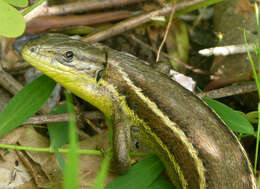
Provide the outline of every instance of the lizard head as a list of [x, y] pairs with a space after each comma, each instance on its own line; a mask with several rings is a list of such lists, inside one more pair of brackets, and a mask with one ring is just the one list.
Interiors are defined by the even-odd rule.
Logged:
[[68, 36], [60, 34], [42, 34], [25, 43], [22, 48], [21, 53], [24, 59], [33, 66], [68, 89], [75, 94], [100, 109], [106, 115], [110, 116], [112, 104], [111, 97], [111, 91], [108, 86], [110, 85], [103, 79], [102, 75], [106, 67], [107, 54], [101, 49], [80, 40], [72, 39]]
[[61, 82], [60, 79], [67, 79], [63, 77], [65, 77], [67, 74], [69, 78], [78, 77], [75, 75], [85, 75], [79, 78], [87, 78], [89, 82], [97, 82], [101, 77], [106, 64], [106, 54], [93, 46], [79, 40], [72, 39], [68, 36], [62, 34], [48, 33], [50, 34], [45, 34], [35, 37], [24, 45], [21, 52], [22, 55], [25, 60], [38, 69], [58, 82]]

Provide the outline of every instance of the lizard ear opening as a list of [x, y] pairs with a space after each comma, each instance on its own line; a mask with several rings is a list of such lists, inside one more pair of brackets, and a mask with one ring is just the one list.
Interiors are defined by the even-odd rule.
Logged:
[[97, 70], [96, 78], [96, 82], [98, 82], [102, 77], [104, 73], [104, 70], [106, 68], [108, 60], [108, 55], [106, 51], [105, 53], [105, 62], [103, 63], [104, 69], [98, 71]]
[[97, 73], [96, 78], [96, 82], [97, 82], [102, 78], [104, 71], [105, 70], [99, 70]]

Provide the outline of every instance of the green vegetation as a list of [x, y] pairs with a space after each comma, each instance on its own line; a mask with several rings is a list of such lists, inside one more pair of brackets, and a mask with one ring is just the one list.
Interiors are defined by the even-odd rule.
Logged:
[[26, 7], [28, 5], [28, 1], [26, 0], [0, 0], [0, 10], [1, 8], [0, 15], [0, 20], [1, 24], [0, 31], [0, 35], [4, 36], [5, 37], [17, 37], [23, 34], [25, 29], [25, 21], [23, 15], [16, 9], [12, 6], [22, 7]]
[[46, 0], [39, 0], [34, 4], [30, 7], [29, 7], [22, 13], [12, 6], [23, 8], [28, 6], [28, 0], [0, 0], [0, 20], [1, 24], [0, 31], [0, 36], [2, 36], [12, 38], [18, 37], [24, 33], [26, 24], [24, 18], [24, 16], [45, 1]]
[[[87, 154], [102, 155], [102, 152], [93, 150], [80, 150], [77, 143], [75, 117], [71, 97], [68, 93], [67, 96], [68, 111], [70, 115], [71, 119], [69, 126], [57, 126], [56, 124], [49, 124], [48, 127], [51, 140], [51, 144], [49, 148], [45, 149], [26, 147], [7, 145], [0, 145], [1, 148], [55, 152], [69, 152], [65, 170], [65, 177], [64, 188], [77, 188], [78, 182], [78, 154], [81, 153]], [[1, 136], [16, 128], [37, 112], [50, 95], [56, 83], [46, 76], [42, 76], [29, 84], [12, 99], [0, 115], [0, 136]], [[163, 170], [163, 166], [159, 160], [155, 157], [151, 157], [141, 161], [130, 169], [128, 174], [120, 177], [108, 185], [107, 189], [114, 188], [137, 188], [138, 185], [141, 188], [173, 188], [168, 182], [161, 178], [157, 179]], [[244, 116], [221, 103], [213, 100], [204, 98], [203, 100], [214, 109], [233, 131], [240, 133], [240, 137], [251, 135], [257, 137], [257, 142], [254, 172], [256, 172], [258, 148], [260, 132], [259, 126], [259, 121], [257, 133], [250, 122], [255, 123], [257, 117], [259, 117], [259, 113], [250, 113]], [[24, 15], [44, 1], [40, 0], [22, 14], [12, 6], [25, 7], [29, 4], [27, 0], [0, 0], [0, 18], [1, 24], [0, 31], [0, 35], [6, 37], [16, 37], [22, 35], [25, 29], [25, 24]], [[109, 167], [109, 163], [113, 154], [109, 151], [105, 153], [105, 158], [93, 188], [97, 189], [103, 186], [106, 179], [107, 172]], [[255, 80], [257, 84], [259, 97], [260, 93], [259, 74], [256, 73], [254, 63], [250, 53], [248, 54], [253, 71]], [[258, 65], [260, 71], [260, 44], [256, 44], [255, 53], [259, 61]], [[66, 143], [69, 137], [69, 149], [58, 149]], [[62, 170], [64, 165], [63, 159], [59, 156], [59, 160]], [[257, 28], [260, 30], [258, 19], [257, 20]], [[258, 103], [258, 112], [260, 112], [260, 103]], [[223, 0], [215, 0], [216, 3]], [[258, 17], [258, 11], [255, 15]], [[62, 131], [58, 130], [62, 127]], [[249, 121], [245, 118], [250, 118]], [[57, 110], [56, 113], [61, 112]], [[66, 127], [69, 129], [64, 129]]]
[[[260, 72], [257, 73], [255, 67], [255, 66], [259, 68], [258, 69], [260, 68], [260, 42], [258, 41], [257, 41], [254, 48], [254, 52], [256, 56], [257, 60], [257, 63], [254, 63], [253, 59], [249, 50], [248, 51], [248, 56], [249, 60], [252, 70], [254, 79], [256, 83], [258, 95], [258, 99], [260, 99], [260, 84], [259, 80], [260, 76]], [[256, 173], [257, 163], [259, 147], [260, 131], [260, 118], [259, 120], [260, 114], [260, 102], [258, 102], [258, 125], [256, 138], [257, 138], [255, 154], [254, 171], [255, 175]], [[259, 15], [257, 3], [255, 3], [255, 8], [256, 22], [258, 38], [260, 34], [259, 16]], [[244, 29], [244, 37], [245, 43], [248, 50], [248, 45], [246, 36], [246, 32]]]

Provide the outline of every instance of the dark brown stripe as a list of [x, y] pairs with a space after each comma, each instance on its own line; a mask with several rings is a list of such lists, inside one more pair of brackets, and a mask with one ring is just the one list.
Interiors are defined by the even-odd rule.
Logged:
[[[141, 89], [143, 94], [152, 102], [154, 102], [161, 111], [184, 132], [198, 152], [198, 157], [202, 160], [205, 167], [207, 184], [208, 188], [249, 188], [252, 186], [250, 166], [244, 153], [243, 153], [237, 140], [234, 136], [211, 110], [200, 100], [188, 91], [175, 82], [168, 79], [164, 75], [157, 72], [145, 65], [137, 62], [135, 58], [125, 57], [117, 54], [114, 58], [110, 53], [110, 60], [120, 63], [120, 67], [128, 76], [135, 86]], [[138, 105], [137, 114], [148, 123], [154, 133], [158, 136], [174, 155], [184, 174], [189, 184], [188, 188], [196, 188], [200, 185], [196, 166], [185, 146], [175, 133], [162, 122], [161, 118], [154, 114], [153, 110], [150, 110], [148, 105], [137, 96], [135, 91], [125, 82], [120, 73], [117, 71], [112, 62], [109, 71], [109, 82], [117, 86], [120, 93], [124, 92], [127, 97], [130, 106]]]

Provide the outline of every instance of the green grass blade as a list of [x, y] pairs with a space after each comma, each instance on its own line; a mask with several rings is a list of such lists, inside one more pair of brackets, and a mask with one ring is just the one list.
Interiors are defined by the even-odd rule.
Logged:
[[105, 187], [103, 187], [107, 177], [108, 171], [110, 164], [113, 154], [112, 152], [108, 152], [108, 154], [107, 152], [103, 161], [100, 169], [96, 178], [94, 186], [93, 185], [92, 189], [101, 189]]
[[[257, 168], [258, 156], [259, 146], [260, 132], [260, 126], [259, 128], [260, 123], [260, 119], [259, 118], [258, 123], [257, 135], [256, 138], [257, 138], [256, 145], [255, 157], [254, 166], [254, 172], [256, 175]], [[258, 103], [258, 116], [260, 116], [260, 103]]]
[[[52, 150], [53, 148], [56, 153], [59, 165], [62, 171], [64, 171], [65, 164], [64, 160], [58, 151], [58, 149], [68, 142], [68, 137], [69, 127], [68, 122], [62, 122], [58, 123], [51, 123], [47, 124], [50, 137], [50, 146]], [[67, 104], [62, 104], [58, 106], [51, 111], [51, 114], [56, 114], [67, 113]]]
[[207, 1], [203, 1], [187, 8], [179, 11], [176, 11], [175, 15], [174, 13], [174, 17], [177, 17], [183, 14], [185, 14], [201, 8], [210, 6], [221, 2], [225, 0], [209, 0]]
[[17, 95], [15, 95], [12, 99], [7, 105], [3, 111], [0, 116], [0, 136], [1, 136], [7, 133], [20, 125], [37, 112], [47, 99], [50, 95], [52, 91], [55, 86], [55, 82], [51, 79], [44, 75], [25, 86]]
[[144, 189], [151, 185], [164, 169], [164, 166], [157, 156], [153, 156], [150, 158], [148, 158], [141, 161], [129, 169], [128, 173], [119, 177], [110, 183], [106, 186], [106, 189]]
[[207, 98], [202, 98], [203, 100], [204, 101], [214, 110], [231, 129], [235, 132], [237, 132], [250, 135], [255, 135], [254, 129], [251, 123], [240, 114], [224, 104], [219, 102], [218, 101]]
[[9, 4], [14, 6], [23, 8], [27, 6], [28, 6], [28, 0], [3, 0], [5, 1]]
[[[247, 52], [249, 60], [252, 70], [255, 82], [256, 82], [257, 89], [258, 93], [258, 97], [260, 98], [260, 84], [257, 74], [254, 63], [253, 59], [249, 50], [246, 36], [246, 32], [244, 29], [244, 39], [247, 50]], [[257, 49], [257, 48], [254, 48], [257, 55], [258, 50]]]
[[37, 0], [34, 4], [27, 8], [22, 14], [24, 16], [40, 5], [46, 0]]
[[[68, 136], [69, 126], [67, 122], [60, 122], [58, 123], [51, 123], [47, 124], [50, 137], [51, 142], [51, 146], [53, 149], [57, 149], [61, 147], [68, 142]], [[51, 111], [51, 114], [56, 114], [67, 113], [67, 104], [62, 104], [58, 106]]]
[[66, 97], [67, 105], [70, 119], [69, 124], [69, 152], [67, 157], [67, 161], [65, 167], [64, 183], [63, 188], [66, 189], [77, 189], [78, 187], [78, 147], [76, 129], [76, 120], [75, 111], [73, 105], [72, 96], [70, 92], [66, 91], [65, 93]]
[[[249, 62], [251, 66], [255, 82], [257, 87], [258, 97], [259, 99], [260, 97], [260, 84], [259, 79], [260, 75], [258, 72], [258, 75], [255, 68], [255, 64], [252, 57], [248, 47], [247, 36], [246, 38], [246, 33], [245, 28], [243, 33], [244, 35], [244, 40], [247, 50], [249, 61]], [[260, 122], [258, 118], [257, 136], [255, 137], [257, 138], [255, 154], [254, 169], [254, 173], [256, 174], [257, 165], [258, 159], [259, 143], [260, 137]], [[258, 62], [257, 63], [258, 68], [260, 68], [260, 45], [259, 39], [256, 46], [254, 49], [257, 59]], [[257, 29], [257, 37], [259, 37], [260, 28], [259, 27], [259, 12], [258, 7], [256, 2], [255, 4], [255, 10]], [[259, 116], [258, 117], [260, 116], [260, 105], [258, 102], [258, 112]]]

